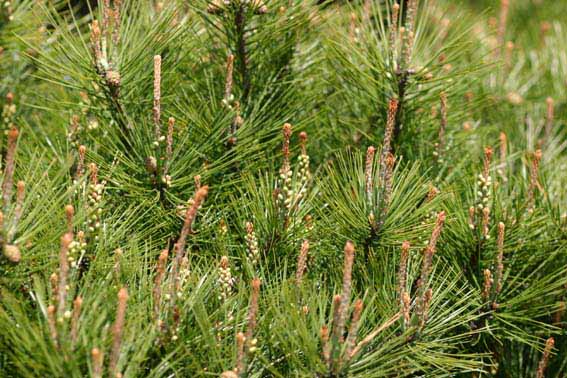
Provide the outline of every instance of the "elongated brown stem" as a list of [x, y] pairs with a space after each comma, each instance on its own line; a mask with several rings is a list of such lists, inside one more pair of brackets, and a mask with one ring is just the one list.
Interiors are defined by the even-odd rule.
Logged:
[[484, 300], [488, 300], [490, 297], [493, 285], [493, 278], [492, 273], [490, 269], [485, 269], [484, 272], [484, 286], [482, 294], [482, 296]]
[[392, 12], [389, 29], [389, 43], [390, 49], [393, 53], [394, 52], [396, 48], [396, 39], [399, 26], [399, 15], [400, 5], [396, 2], [395, 2], [392, 7]]
[[92, 377], [95, 378], [102, 378], [103, 368], [104, 355], [102, 351], [98, 348], [94, 348], [91, 350], [92, 370]]
[[396, 124], [396, 118], [399, 106], [399, 101], [396, 99], [391, 99], [388, 106], [386, 128], [385, 128], [383, 144], [382, 148], [380, 164], [381, 164], [381, 171], [384, 172], [384, 167], [387, 155], [392, 151], [392, 140], [395, 132]]
[[391, 202], [392, 193], [393, 189], [393, 176], [396, 159], [393, 154], [389, 153], [386, 157], [385, 164], [385, 169], [383, 177], [383, 197], [381, 209], [380, 226], [382, 226], [385, 220], [385, 217], [388, 212]]
[[162, 284], [166, 269], [166, 267], [169, 251], [165, 248], [160, 254], [158, 261], [157, 267], [157, 271], [154, 283], [153, 295], [154, 297], [154, 320], [158, 322], [161, 309], [161, 302]]
[[239, 378], [246, 372], [246, 359], [245, 346], [246, 338], [244, 333], [240, 332], [236, 335], [237, 349], [237, 357], [236, 370]]
[[355, 302], [350, 326], [346, 342], [345, 355], [345, 361], [347, 364], [350, 360], [353, 349], [354, 351], [356, 341], [358, 336], [358, 332], [360, 325], [360, 320], [363, 308], [363, 301], [359, 299]]
[[47, 320], [51, 338], [54, 344], [58, 347], [58, 335], [56, 323], [56, 308], [54, 305], [50, 305], [47, 309]]
[[338, 318], [334, 326], [333, 334], [336, 340], [342, 340], [350, 299], [352, 287], [352, 271], [354, 259], [354, 246], [351, 241], [347, 241], [344, 250], [343, 282], [342, 287], [342, 291], [338, 313]]
[[127, 303], [128, 297], [128, 292], [126, 288], [121, 288], [118, 294], [118, 305], [116, 314], [116, 318], [112, 330], [113, 339], [112, 342], [112, 347], [110, 356], [108, 369], [111, 377], [115, 377], [117, 373], [117, 366], [119, 359], [122, 340], [125, 322], [126, 310]]
[[175, 122], [175, 118], [171, 117], [168, 120], [168, 127], [166, 141], [166, 150], [164, 167], [163, 174], [164, 178], [168, 175], [173, 155], [173, 137]]
[[59, 272], [58, 294], [57, 301], [57, 319], [59, 322], [63, 322], [63, 317], [65, 312], [67, 295], [67, 282], [69, 266], [68, 265], [68, 256], [69, 246], [73, 239], [72, 234], [66, 233], [61, 238], [61, 244], [59, 258], [59, 265], [60, 263]]
[[258, 302], [259, 298], [259, 294], [261, 283], [260, 278], [254, 278], [251, 285], [252, 289], [251, 296], [247, 318], [247, 327], [246, 331], [247, 347], [247, 351], [250, 347], [250, 343], [252, 340], [255, 330], [257, 322], [257, 317], [259, 304]]
[[528, 212], [533, 212], [535, 205], [535, 197], [536, 191], [540, 185], [539, 182], [539, 168], [542, 156], [542, 151], [538, 149], [533, 155], [531, 168], [530, 175], [530, 179], [528, 191]]
[[329, 340], [329, 330], [327, 326], [323, 325], [321, 328], [320, 332], [322, 352], [322, 356], [325, 363], [328, 367], [330, 364], [330, 349], [331, 351]]
[[496, 284], [495, 291], [497, 295], [501, 292], [503, 283], [503, 276], [504, 266], [503, 262], [504, 252], [504, 247], [505, 227], [504, 223], [500, 222], [498, 226], [497, 246], [498, 250], [496, 265]]
[[500, 15], [497, 34], [497, 43], [498, 41], [497, 49], [495, 52], [496, 59], [499, 59], [502, 53], [504, 47], [506, 31], [508, 15], [509, 11], [509, 0], [501, 0]]
[[229, 105], [232, 99], [233, 80], [234, 62], [234, 55], [230, 54], [227, 58], [226, 69], [225, 89], [224, 100], [226, 105]]
[[546, 110], [545, 131], [545, 137], [548, 141], [552, 134], [553, 129], [554, 117], [554, 102], [553, 98], [549, 97], [546, 100], [546, 106], [547, 106]]
[[172, 300], [175, 298], [180, 286], [179, 273], [179, 268], [185, 253], [186, 240], [189, 234], [192, 233], [192, 225], [196, 218], [198, 211], [205, 199], [208, 193], [208, 186], [203, 186], [196, 191], [191, 205], [186, 211], [184, 223], [177, 242], [175, 246], [176, 255], [172, 271], [174, 290], [172, 294]]
[[306, 267], [307, 259], [309, 251], [309, 242], [306, 238], [302, 244], [299, 256], [298, 257], [297, 267], [296, 274], [296, 282], [299, 286], [301, 284]]
[[400, 305], [403, 309], [404, 306], [404, 294], [408, 290], [406, 289], [407, 281], [407, 268], [409, 256], [410, 243], [408, 241], [404, 241], [402, 245], [402, 249], [400, 258], [400, 262], [398, 276], [398, 286], [399, 284], [398, 292]]
[[537, 378], [545, 378], [545, 373], [550, 357], [552, 349], [554, 348], [555, 342], [554, 338], [551, 337], [547, 339], [546, 344], [543, 355], [539, 363], [537, 371]]
[[367, 150], [365, 168], [365, 179], [366, 183], [365, 187], [368, 204], [370, 206], [372, 205], [373, 183], [374, 185], [373, 174], [373, 170], [375, 150], [374, 146], [370, 146]]
[[153, 104], [153, 110], [154, 132], [155, 141], [159, 143], [161, 135], [161, 64], [162, 60], [160, 55], [156, 55], [154, 58], [154, 81]]
[[417, 306], [418, 317], [420, 318], [420, 322], [424, 324], [427, 313], [428, 294], [427, 294], [429, 282], [429, 277], [432, 267], [432, 258], [436, 251], [436, 245], [444, 225], [445, 217], [445, 212], [439, 212], [436, 223], [431, 235], [428, 245], [425, 250], [422, 265], [421, 275], [418, 284], [420, 295]]
[[73, 303], [73, 311], [71, 321], [71, 344], [73, 349], [77, 342], [78, 336], [79, 316], [80, 318], [81, 308], [83, 301], [81, 297], [77, 296]]

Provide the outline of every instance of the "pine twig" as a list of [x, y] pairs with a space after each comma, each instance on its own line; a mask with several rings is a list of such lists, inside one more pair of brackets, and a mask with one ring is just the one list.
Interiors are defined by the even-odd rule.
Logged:
[[353, 351], [356, 345], [355, 344], [358, 336], [358, 332], [360, 324], [360, 320], [363, 308], [363, 300], [358, 299], [355, 303], [347, 338], [345, 344], [346, 342], [345, 355], [345, 361], [347, 364], [350, 360]]
[[91, 350], [92, 370], [92, 377], [95, 378], [102, 378], [103, 370], [104, 353], [98, 348], [94, 348]]
[[118, 304], [115, 321], [112, 330], [113, 337], [108, 369], [111, 377], [115, 377], [118, 373], [117, 366], [119, 360], [123, 334], [124, 330], [128, 293], [127, 289], [123, 287], [120, 290], [118, 294]]
[[166, 270], [166, 266], [169, 253], [168, 249], [164, 249], [159, 255], [155, 278], [153, 291], [154, 307], [154, 319], [156, 322], [159, 321], [159, 317], [161, 310], [161, 303], [162, 285], [163, 279], [165, 275]]
[[306, 267], [307, 259], [309, 251], [309, 242], [306, 238], [302, 243], [301, 249], [298, 258], [296, 274], [296, 280], [297, 286], [301, 284]]
[[497, 246], [498, 252], [497, 251], [496, 272], [496, 283], [495, 292], [497, 295], [501, 292], [503, 284], [503, 276], [504, 266], [503, 262], [504, 254], [504, 247], [505, 227], [504, 223], [500, 222], [498, 226]]
[[83, 300], [80, 296], [77, 296], [73, 302], [73, 311], [71, 321], [71, 346], [73, 350], [77, 342], [78, 336], [79, 317], [80, 317]]
[[530, 173], [530, 179], [528, 191], [528, 197], [527, 201], [528, 205], [528, 212], [531, 213], [535, 210], [535, 198], [536, 190], [540, 187], [539, 180], [539, 170], [540, 164], [542, 157], [542, 152], [539, 148], [533, 155], [531, 168]]
[[67, 292], [67, 285], [68, 271], [69, 269], [67, 255], [68, 257], [69, 246], [73, 239], [72, 234], [66, 232], [61, 238], [61, 244], [59, 258], [59, 264], [60, 264], [58, 289], [57, 302], [58, 305], [57, 310], [57, 321], [62, 323], [64, 315], [66, 306]]
[[153, 112], [154, 132], [155, 142], [159, 144], [161, 137], [161, 64], [162, 60], [160, 55], [154, 55], [154, 65], [153, 104]]
[[355, 251], [353, 243], [348, 240], [344, 248], [344, 255], [343, 278], [342, 291], [338, 313], [337, 322], [334, 324], [333, 335], [336, 341], [342, 340], [343, 336], [350, 299], [352, 287], [352, 271]]
[[553, 337], [551, 337], [547, 339], [543, 355], [538, 365], [537, 374], [537, 378], [545, 378], [545, 373], [550, 358], [551, 352], [554, 347], [555, 343], [555, 341]]
[[549, 97], [546, 100], [546, 109], [545, 130], [545, 138], [548, 142], [552, 135], [553, 130], [554, 116], [554, 102], [553, 98]]

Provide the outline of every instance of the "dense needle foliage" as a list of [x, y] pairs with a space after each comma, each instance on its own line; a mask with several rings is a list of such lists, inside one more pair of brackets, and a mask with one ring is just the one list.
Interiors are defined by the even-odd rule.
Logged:
[[342, 377], [505, 377], [564, 378], [567, 374], [567, 152], [565, 121], [567, 98], [567, 2], [556, 0], [359, 0], [353, 1], [261, 0], [3, 0], [0, 9], [0, 186], [0, 377], [222, 377], [226, 378], [287, 377], [337, 378]]

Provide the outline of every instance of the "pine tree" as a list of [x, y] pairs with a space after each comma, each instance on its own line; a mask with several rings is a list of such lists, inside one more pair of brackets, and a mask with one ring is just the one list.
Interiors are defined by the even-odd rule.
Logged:
[[566, 5], [559, 1], [376, 0], [336, 1], [268, 0], [100, 0], [96, 1], [6, 0], [0, 7], [0, 184], [0, 377], [309, 377], [318, 378], [365, 377], [563, 377], [567, 372], [567, 190], [565, 129]]

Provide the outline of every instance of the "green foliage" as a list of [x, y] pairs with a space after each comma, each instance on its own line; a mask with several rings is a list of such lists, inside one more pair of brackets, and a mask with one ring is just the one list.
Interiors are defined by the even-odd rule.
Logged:
[[544, 0], [493, 1], [373, 0], [349, 1], [251, 0], [140, 1], [132, 0], [61, 1], [6, 0], [0, 9], [0, 178], [0, 377], [287, 377], [337, 378], [342, 377], [563, 377], [567, 372], [567, 190], [565, 129], [567, 59], [564, 2]]

